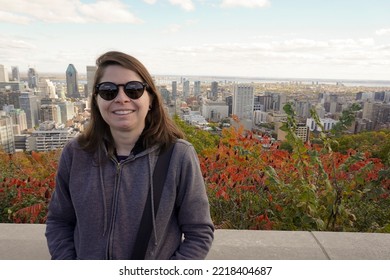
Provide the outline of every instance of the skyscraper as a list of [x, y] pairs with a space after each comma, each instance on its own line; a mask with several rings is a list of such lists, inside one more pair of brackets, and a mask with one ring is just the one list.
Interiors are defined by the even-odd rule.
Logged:
[[31, 89], [37, 88], [39, 79], [37, 71], [33, 68], [29, 68], [28, 73], [28, 87]]
[[86, 66], [87, 76], [87, 84], [86, 97], [88, 97], [92, 95], [93, 89], [94, 79], [97, 68], [96, 66]]
[[14, 66], [10, 69], [12, 69], [12, 80], [15, 81], [20, 81], [20, 77], [19, 68], [16, 66]]
[[78, 90], [77, 71], [74, 65], [73, 64], [69, 64], [67, 70], [66, 69], [66, 74], [67, 96], [69, 98], [79, 98], [80, 96], [79, 90]]
[[19, 98], [20, 108], [24, 110], [26, 114], [27, 123], [27, 127], [29, 128], [33, 128], [39, 124], [39, 118], [38, 101], [37, 96], [36, 96], [29, 92], [22, 92]]
[[183, 99], [187, 99], [189, 97], [190, 93], [190, 82], [189, 80], [185, 80], [183, 83]]
[[15, 144], [13, 130], [11, 117], [7, 116], [0, 116], [0, 148], [1, 148], [7, 153], [14, 153], [15, 151]]
[[7, 70], [5, 66], [4, 65], [0, 65], [0, 82], [9, 82], [9, 78]]
[[54, 104], [44, 104], [46, 105], [41, 105], [40, 111], [41, 121], [44, 122], [49, 121], [53, 121], [56, 123], [60, 123], [61, 121], [61, 115], [60, 108], [58, 105]]
[[177, 97], [177, 81], [172, 81], [172, 97], [175, 101]]
[[[25, 112], [21, 109], [16, 109], [12, 108], [9, 113], [10, 118], [11, 117], [13, 125], [19, 127], [19, 131], [22, 131], [27, 129], [27, 121]], [[15, 127], [14, 129], [14, 135], [15, 133]]]
[[252, 120], [254, 101], [254, 89], [252, 85], [240, 84], [238, 84], [234, 86], [233, 100], [233, 114], [240, 118], [241, 119], [247, 119]]
[[195, 81], [194, 84], [194, 94], [196, 97], [200, 95], [201, 93], [201, 82], [199, 81]]
[[61, 123], [67, 124], [66, 123], [67, 121], [72, 119], [75, 115], [75, 111], [73, 102], [67, 101], [62, 101], [58, 103], [59, 109], [60, 107], [61, 117]]
[[218, 98], [218, 82], [214, 81], [211, 84], [211, 92], [210, 99], [215, 100]]

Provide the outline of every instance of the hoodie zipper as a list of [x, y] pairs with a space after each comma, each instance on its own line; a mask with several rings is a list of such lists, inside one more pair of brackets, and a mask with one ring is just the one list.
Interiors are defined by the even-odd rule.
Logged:
[[117, 205], [119, 190], [120, 183], [121, 163], [120, 163], [115, 160], [114, 161], [116, 165], [116, 173], [114, 189], [113, 196], [112, 210], [110, 222], [109, 233], [108, 231], [107, 258], [109, 260], [113, 259], [112, 253], [113, 239], [114, 226], [117, 212]]

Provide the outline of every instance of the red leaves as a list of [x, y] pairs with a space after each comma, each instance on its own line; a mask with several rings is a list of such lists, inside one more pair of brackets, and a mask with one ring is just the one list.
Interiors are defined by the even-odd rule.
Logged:
[[[213, 218], [216, 224], [234, 224], [233, 228], [240, 228], [271, 229], [277, 225], [281, 225], [285, 219], [292, 221], [296, 217], [302, 220], [304, 215], [308, 224], [314, 224], [318, 221], [325, 221], [329, 216], [323, 209], [332, 209], [328, 203], [333, 203], [334, 193], [332, 187], [346, 193], [343, 199], [354, 196], [353, 191], [358, 196], [362, 195], [364, 187], [372, 183], [387, 191], [382, 195], [377, 194], [377, 199], [388, 199], [390, 188], [390, 180], [381, 178], [378, 174], [386, 168], [379, 159], [371, 157], [369, 153], [360, 153], [350, 149], [347, 154], [327, 151], [319, 144], [307, 145], [299, 151], [294, 150], [291, 154], [287, 151], [265, 147], [272, 142], [265, 135], [259, 140], [253, 133], [245, 132], [242, 128], [236, 129], [232, 128], [223, 130], [219, 145], [200, 156], [200, 164], [209, 193], [209, 199], [213, 213]], [[265, 172], [271, 166], [276, 174]], [[264, 213], [259, 216], [254, 213]], [[319, 217], [314, 215], [324, 215]]]
[[[24, 153], [16, 153], [0, 163], [1, 170], [0, 174], [1, 178], [0, 191], [0, 205], [3, 211], [0, 214], [0, 222], [27, 223], [44, 223], [46, 218], [47, 206], [55, 186], [55, 175], [59, 151], [55, 152], [48, 152], [44, 153], [32, 152], [31, 155]], [[0, 156], [3, 160], [5, 158], [0, 151]]]

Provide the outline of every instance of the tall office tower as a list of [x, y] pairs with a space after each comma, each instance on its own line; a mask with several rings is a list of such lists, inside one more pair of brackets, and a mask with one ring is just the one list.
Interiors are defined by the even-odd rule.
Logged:
[[6, 67], [4, 65], [0, 65], [0, 82], [9, 82], [9, 77]]
[[27, 124], [27, 128], [33, 128], [39, 124], [39, 117], [38, 102], [38, 97], [29, 92], [22, 92], [19, 98], [20, 109], [24, 110], [26, 114]]
[[97, 68], [96, 66], [86, 66], [87, 76], [87, 82], [86, 97], [88, 97], [92, 95], [93, 89], [94, 79]]
[[11, 70], [12, 72], [12, 80], [15, 81], [20, 81], [20, 77], [19, 68], [16, 66], [12, 66]]
[[254, 89], [252, 85], [242, 84], [237, 84], [234, 86], [233, 99], [233, 114], [240, 118], [240, 119], [247, 120], [252, 120], [254, 103]]
[[218, 82], [214, 81], [211, 84], [211, 96], [209, 98], [213, 100], [216, 100], [218, 97]]
[[385, 98], [385, 91], [380, 91], [382, 92], [375, 92], [374, 95], [374, 100], [376, 101], [383, 102]]
[[255, 96], [254, 97], [254, 111], [263, 111], [264, 113], [264, 107], [260, 102], [260, 97], [262, 96], [257, 95]]
[[283, 112], [283, 107], [286, 103], [287, 102], [287, 98], [286, 95], [282, 95], [278, 93], [273, 93], [272, 96], [272, 107], [273, 111], [279, 112]]
[[171, 100], [171, 94], [165, 85], [161, 85], [163, 86], [157, 86], [157, 89], [160, 93], [162, 97], [165, 104], [170, 104]]
[[67, 70], [66, 69], [66, 74], [67, 96], [69, 98], [80, 98], [80, 94], [78, 89], [77, 72], [77, 71], [73, 64], [69, 64]]
[[386, 91], [385, 93], [384, 102], [386, 103], [390, 103], [390, 91]]
[[374, 110], [377, 110], [376, 117], [376, 129], [382, 129], [388, 127], [386, 126], [390, 124], [390, 104], [387, 104], [379, 103], [376, 109], [375, 107]]
[[190, 82], [189, 80], [185, 80], [183, 84], [183, 98], [184, 100], [188, 98], [190, 95]]
[[38, 84], [39, 78], [37, 71], [33, 68], [29, 68], [28, 73], [28, 87], [31, 89], [37, 88]]
[[297, 116], [303, 118], [309, 118], [311, 117], [310, 112], [310, 110], [312, 106], [310, 102], [306, 100], [300, 100], [295, 102], [295, 105]]
[[356, 92], [356, 96], [355, 100], [362, 100], [363, 92], [358, 92], [357, 94]]
[[0, 89], [0, 109], [5, 105], [14, 105], [15, 108], [20, 108], [19, 98], [20, 94], [20, 92], [18, 91], [14, 91], [8, 92], [10, 91], [4, 91]]
[[263, 107], [263, 111], [266, 112], [271, 111], [273, 108], [273, 99], [272, 94], [268, 93], [265, 94], [267, 95], [261, 95], [258, 97], [258, 101]]
[[232, 115], [233, 109], [233, 97], [231, 94], [229, 97], [228, 95], [225, 99], [225, 101], [228, 106], [228, 116], [230, 117]]
[[69, 101], [61, 101], [63, 102], [59, 102], [58, 105], [60, 109], [61, 115], [61, 123], [66, 124], [67, 121], [73, 119], [74, 115], [75, 117], [75, 112], [74, 103]]
[[62, 99], [66, 99], [66, 93], [65, 95], [66, 86], [62, 83], [56, 83], [55, 86], [56, 94], [58, 97], [58, 98]]
[[61, 114], [59, 106], [55, 104], [47, 104], [45, 105], [41, 105], [40, 112], [41, 120], [42, 122], [51, 121], [57, 123], [61, 122]]
[[363, 111], [362, 118], [365, 119], [373, 120], [373, 115], [374, 103], [370, 101], [365, 101], [363, 104]]
[[172, 81], [172, 97], [175, 101], [177, 97], [177, 81]]
[[11, 117], [7, 116], [0, 116], [0, 148], [2, 148], [6, 153], [10, 153], [11, 154], [15, 152], [15, 146], [13, 129]]
[[200, 96], [201, 92], [201, 82], [199, 81], [195, 81], [194, 84], [194, 95], [197, 96], [195, 97]]
[[9, 113], [10, 118], [11, 117], [13, 125], [18, 125], [21, 132], [22, 131], [27, 129], [27, 124], [26, 113], [21, 109], [11, 109]]
[[329, 101], [332, 102], [338, 102], [338, 95], [336, 94], [330, 94], [329, 97]]
[[48, 79], [44, 79], [46, 80], [41, 80], [38, 84], [38, 91], [41, 97], [57, 98], [56, 91], [56, 89], [53, 83]]

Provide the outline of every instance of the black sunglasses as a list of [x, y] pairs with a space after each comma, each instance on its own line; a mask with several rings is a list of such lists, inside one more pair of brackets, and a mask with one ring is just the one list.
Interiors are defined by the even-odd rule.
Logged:
[[148, 88], [148, 84], [138, 81], [130, 81], [125, 84], [117, 84], [110, 82], [103, 82], [96, 85], [96, 91], [99, 96], [105, 100], [109, 101], [115, 99], [119, 92], [119, 86], [123, 86], [124, 87], [124, 91], [127, 96], [132, 99], [137, 99], [141, 97], [143, 95], [145, 88]]

